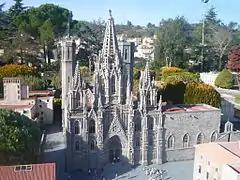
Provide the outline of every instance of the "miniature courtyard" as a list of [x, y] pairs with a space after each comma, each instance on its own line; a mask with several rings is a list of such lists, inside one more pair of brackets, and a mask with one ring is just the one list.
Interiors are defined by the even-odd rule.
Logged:
[[[92, 174], [90, 175], [87, 173], [76, 172], [71, 175], [71, 180], [77, 180], [81, 179], [88, 180], [96, 180], [100, 179], [109, 180], [116, 180], [114, 179], [123, 180], [127, 179], [136, 180], [147, 180], [151, 178], [150, 173], [149, 171], [147, 176], [147, 169], [156, 168], [156, 170], [161, 170], [161, 169], [166, 171], [163, 175], [163, 180], [168, 180], [166, 179], [173, 180], [192, 180], [193, 168], [193, 161], [180, 161], [178, 162], [173, 162], [160, 165], [156, 165], [154, 164], [147, 167], [141, 166], [140, 166], [133, 168], [129, 165], [124, 165], [120, 162], [115, 164], [110, 164], [106, 166], [104, 172], [101, 174], [90, 173]], [[157, 178], [157, 173], [156, 173], [152, 175], [153, 179], [157, 180], [161, 180], [160, 176]]]
[[[43, 146], [43, 154], [41, 160], [43, 162], [56, 162], [56, 168], [57, 180], [97, 180], [102, 178], [106, 180], [111, 180], [116, 179], [123, 180], [127, 179], [136, 180], [146, 180], [150, 179], [150, 176], [146, 176], [146, 170], [149, 169], [148, 174], [150, 174], [151, 168], [157, 168], [154, 170], [163, 170], [167, 172], [164, 173], [165, 179], [176, 180], [192, 180], [193, 168], [193, 161], [186, 161], [172, 162], [160, 165], [153, 164], [147, 167], [143, 166], [132, 167], [131, 165], [127, 164], [123, 164], [122, 162], [118, 162], [114, 164], [110, 164], [106, 166], [102, 172], [90, 172], [90, 176], [88, 172], [82, 172], [76, 171], [71, 174], [65, 173], [65, 154], [64, 137], [61, 131], [61, 128], [59, 124], [55, 124], [50, 127], [46, 130], [45, 142]], [[152, 176], [155, 177], [156, 175]]]

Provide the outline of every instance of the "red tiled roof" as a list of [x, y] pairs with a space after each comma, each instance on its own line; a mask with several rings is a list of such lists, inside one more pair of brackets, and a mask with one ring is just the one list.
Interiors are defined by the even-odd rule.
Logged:
[[0, 105], [0, 108], [9, 109], [20, 109], [27, 108], [31, 108], [35, 105], [34, 104], [30, 104], [28, 105]]
[[30, 91], [29, 93], [31, 94], [38, 95], [48, 94], [46, 95], [50, 94], [49, 95], [53, 94], [53, 92], [49, 90], [38, 90], [34, 91]]
[[32, 170], [23, 170], [15, 171], [15, 167], [17, 166], [0, 166], [0, 180], [56, 180], [55, 163], [48, 163], [44, 164], [33, 164], [32, 166]]

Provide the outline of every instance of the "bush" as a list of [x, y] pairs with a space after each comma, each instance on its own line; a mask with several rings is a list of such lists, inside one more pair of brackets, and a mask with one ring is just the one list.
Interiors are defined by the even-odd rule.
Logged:
[[186, 85], [186, 89], [184, 95], [184, 104], [206, 104], [210, 105], [214, 107], [220, 108], [221, 104], [221, 97], [219, 93], [215, 90], [215, 88], [209, 85], [202, 83], [191, 82]]
[[58, 74], [54, 75], [51, 79], [51, 85], [56, 87], [56, 89], [60, 89], [61, 87], [61, 79], [60, 75], [56, 75]]
[[221, 71], [218, 75], [215, 81], [215, 86], [227, 89], [229, 89], [233, 87], [233, 76], [231, 72], [229, 70], [225, 69]]
[[49, 83], [48, 82], [48, 81], [42, 78], [37, 77], [33, 76], [24, 76], [23, 78], [25, 82], [26, 82], [29, 87], [29, 90], [43, 90], [47, 89]]
[[81, 66], [80, 68], [80, 72], [82, 77], [87, 77], [89, 72], [89, 68], [86, 66]]
[[220, 108], [221, 102], [221, 98], [219, 93], [212, 86], [204, 84], [204, 83], [191, 82], [187, 83], [179, 82], [175, 84], [166, 84], [162, 91], [163, 99], [165, 101], [172, 101], [173, 104], [206, 104], [210, 105], [214, 107]]
[[178, 82], [174, 84], [173, 83], [165, 84], [165, 85], [162, 90], [162, 93], [163, 99], [161, 100], [166, 101], [170, 101], [174, 104], [183, 104], [184, 100], [184, 95], [186, 86], [185, 83], [181, 82]]
[[140, 78], [141, 73], [141, 69], [134, 68], [133, 71], [133, 79], [135, 80], [139, 80]]
[[162, 76], [162, 81], [166, 83], [176, 84], [178, 82], [190, 82], [192, 81], [199, 82], [200, 78], [200, 75], [196, 73], [186, 72], [178, 72], [176, 73], [166, 74]]
[[163, 68], [162, 69], [162, 76], [173, 73], [182, 72], [186, 71], [182, 69], [177, 67], [165, 67]]
[[8, 65], [7, 65], [0, 67], [0, 79], [4, 78], [5, 77], [13, 77], [24, 76], [37, 75], [35, 71], [33, 70], [34, 69], [25, 65], [10, 64]]

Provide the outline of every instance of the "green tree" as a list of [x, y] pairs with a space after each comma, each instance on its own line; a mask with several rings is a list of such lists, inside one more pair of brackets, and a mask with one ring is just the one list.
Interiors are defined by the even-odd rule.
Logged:
[[54, 32], [53, 26], [49, 18], [48, 21], [47, 19], [39, 29], [40, 33], [40, 41], [43, 46], [45, 62], [48, 62], [50, 65], [50, 55], [51, 57], [50, 53], [52, 48], [51, 47], [53, 41], [55, 37]]
[[221, 71], [218, 75], [215, 81], [215, 86], [223, 88], [229, 89], [233, 87], [233, 76], [231, 72], [232, 71], [230, 71], [226, 69], [225, 69]]
[[5, 12], [2, 10], [5, 4], [5, 3], [1, 4], [0, 5], [0, 30], [5, 29], [9, 26], [8, 25], [9, 21], [7, 16]]
[[223, 67], [223, 57], [227, 51], [232, 40], [232, 34], [228, 29], [221, 27], [217, 27], [213, 29], [213, 32], [211, 40], [211, 44], [213, 45], [214, 49], [214, 50], [216, 54], [219, 58], [218, 59], [218, 70], [220, 71]]
[[14, 4], [10, 7], [9, 12], [10, 18], [11, 16], [12, 23], [13, 25], [18, 26], [19, 26], [19, 17], [22, 16], [26, 9], [26, 7], [24, 7], [22, 1], [24, 0], [14, 0]]
[[189, 42], [190, 26], [188, 22], [186, 21], [184, 17], [178, 17], [174, 19], [162, 20], [159, 27], [157, 31], [157, 38], [155, 46], [155, 61], [160, 61], [167, 66], [185, 66], [187, 62], [184, 59], [184, 49], [188, 46]]
[[38, 125], [27, 117], [11, 110], [4, 109], [0, 109], [0, 152], [3, 153], [21, 153], [28, 154], [30, 155], [38, 145], [40, 140], [41, 135], [41, 131]]
[[155, 24], [153, 24], [149, 22], [146, 26], [148, 28], [155, 28], [156, 27]]
[[133, 26], [132, 22], [128, 20], [127, 23], [127, 27], [132, 28]]

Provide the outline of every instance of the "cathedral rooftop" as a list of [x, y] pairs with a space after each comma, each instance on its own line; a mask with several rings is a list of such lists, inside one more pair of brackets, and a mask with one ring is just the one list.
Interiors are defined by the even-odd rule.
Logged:
[[169, 112], [186, 112], [201, 111], [205, 111], [218, 110], [218, 109], [208, 105], [204, 104], [178, 104], [176, 105], [166, 105], [162, 107], [163, 111], [168, 113]]

